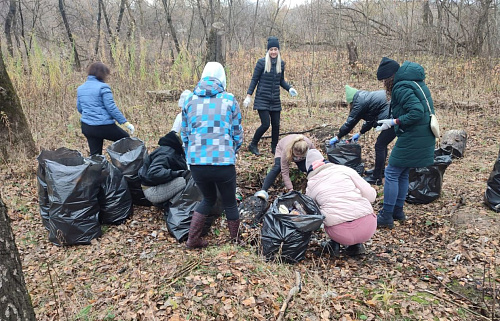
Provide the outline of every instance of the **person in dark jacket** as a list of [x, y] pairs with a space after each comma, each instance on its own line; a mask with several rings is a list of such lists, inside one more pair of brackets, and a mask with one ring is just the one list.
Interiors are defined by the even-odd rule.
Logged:
[[[377, 121], [381, 125], [376, 128], [376, 131], [383, 131], [394, 130], [398, 138], [391, 152], [388, 165], [385, 171], [384, 198], [383, 208], [377, 215], [377, 226], [393, 228], [394, 220], [404, 221], [406, 219], [403, 209], [409, 185], [409, 168], [424, 167], [431, 166], [434, 162], [435, 137], [430, 128], [430, 117], [429, 108], [434, 112], [433, 102], [430, 91], [425, 83], [425, 72], [422, 66], [414, 62], [405, 61], [401, 66], [395, 61], [383, 56], [377, 72], [377, 78], [383, 81], [387, 94], [391, 99], [391, 118]], [[426, 107], [428, 102], [430, 107]]]
[[94, 62], [89, 67], [87, 81], [77, 88], [77, 109], [81, 115], [81, 124], [82, 132], [87, 139], [90, 151], [90, 155], [102, 154], [103, 143], [104, 139], [115, 141], [125, 137], [129, 137], [128, 133], [114, 123], [123, 124], [132, 135], [135, 130], [134, 126], [127, 121], [116, 105], [110, 87], [106, 82], [107, 79], [110, 74], [110, 70], [106, 65], [101, 62]]
[[159, 147], [155, 149], [152, 153], [145, 157], [143, 165], [138, 172], [145, 196], [150, 202], [158, 206], [162, 206], [166, 202], [178, 193], [183, 190], [186, 185], [185, 176], [189, 173], [186, 161], [182, 142], [179, 136], [175, 131], [171, 131], [163, 137], [159, 139], [158, 143]]
[[269, 37], [267, 44], [267, 52], [265, 57], [258, 60], [256, 64], [243, 106], [246, 107], [250, 104], [252, 95], [256, 87], [257, 87], [253, 109], [257, 110], [261, 121], [261, 125], [256, 131], [248, 148], [249, 151], [256, 155], [260, 154], [258, 147], [258, 143], [265, 132], [272, 126], [272, 133], [271, 150], [274, 155], [279, 138], [280, 116], [281, 109], [280, 92], [280, 86], [289, 92], [292, 97], [297, 96], [297, 91], [291, 85], [286, 82], [284, 77], [285, 69], [285, 63], [281, 58], [279, 50], [279, 40], [275, 37]]
[[187, 248], [202, 248], [208, 245], [207, 241], [202, 239], [201, 236], [207, 216], [217, 201], [217, 191], [218, 189], [223, 204], [231, 239], [237, 241], [240, 226], [239, 213], [236, 198], [236, 172], [235, 167], [236, 155], [243, 141], [243, 133], [240, 108], [233, 94], [226, 92], [226, 78], [223, 66], [217, 62], [208, 62], [202, 72], [201, 79], [192, 93], [186, 99], [182, 112], [181, 136], [185, 147], [187, 161], [190, 166], [192, 177], [202, 193], [203, 198], [194, 211], [186, 244]]
[[[377, 120], [387, 119], [389, 116], [389, 104], [385, 90], [373, 91], [365, 91], [356, 89], [347, 85], [345, 86], [346, 96], [346, 100], [350, 107], [350, 112], [346, 122], [341, 127], [337, 135], [330, 140], [330, 145], [333, 145], [350, 132], [357, 124], [361, 120], [365, 121], [359, 133], [353, 134], [352, 141], [357, 141], [359, 137], [371, 129], [378, 126]], [[377, 138], [375, 145], [375, 168], [370, 172], [366, 172], [370, 175], [364, 178], [370, 184], [378, 185], [382, 184], [383, 171], [388, 152], [387, 147], [394, 139], [396, 135], [394, 131], [382, 131]]]

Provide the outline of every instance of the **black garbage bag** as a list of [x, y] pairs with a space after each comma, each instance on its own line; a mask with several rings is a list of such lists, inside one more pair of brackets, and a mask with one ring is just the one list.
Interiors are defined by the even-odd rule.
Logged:
[[446, 169], [452, 162], [452, 155], [441, 155], [442, 151], [441, 149], [435, 150], [434, 163], [433, 165], [427, 167], [415, 168], [410, 169], [409, 176], [409, 182], [408, 193], [406, 197], [406, 202], [414, 204], [427, 204], [439, 198], [441, 193], [443, 178]]
[[239, 204], [238, 208], [240, 220], [244, 220], [249, 222], [253, 226], [262, 222], [263, 217], [266, 212], [268, 205], [267, 201], [262, 198], [253, 195], [246, 198]]
[[[307, 196], [296, 191], [292, 191], [277, 198], [272, 204], [264, 216], [263, 225], [261, 233], [261, 240], [263, 252], [267, 260], [273, 260], [277, 259], [283, 262], [290, 263], [295, 263], [303, 260], [311, 237], [312, 232], [320, 228], [324, 218], [314, 200]], [[279, 206], [284, 205], [288, 208], [292, 207], [295, 200], [303, 207], [307, 214], [305, 215], [283, 214], [279, 213]]]
[[357, 171], [361, 176], [364, 172], [364, 163], [362, 163], [361, 152], [361, 145], [356, 142], [351, 142], [351, 140], [341, 140], [333, 146], [328, 143], [325, 144], [328, 160], [332, 163], [347, 166]]
[[[190, 173], [186, 178], [186, 187], [179, 193], [171, 199], [170, 206], [166, 207], [164, 214], [164, 218], [166, 222], [168, 231], [180, 242], [187, 240], [190, 225], [193, 213], [196, 207], [203, 197], [201, 192], [194, 181]], [[207, 217], [202, 234], [203, 236], [209, 233], [212, 224], [217, 218], [221, 216], [223, 209], [222, 203], [219, 196], [218, 200], [210, 213]]]
[[141, 181], [138, 174], [139, 169], [142, 167], [144, 159], [147, 154], [147, 150], [143, 141], [134, 137], [126, 137], [115, 142], [106, 149], [110, 157], [112, 164], [120, 170], [125, 178], [132, 196], [133, 204], [145, 206], [151, 206], [152, 204], [144, 195], [141, 184]]
[[49, 228], [49, 209], [50, 205], [47, 188], [45, 165], [46, 160], [56, 161], [57, 162], [64, 165], [77, 165], [83, 163], [83, 155], [78, 151], [62, 147], [54, 151], [47, 150], [43, 150], [37, 158], [38, 163], [37, 176], [38, 197], [40, 212], [43, 224], [48, 231]]
[[493, 210], [500, 213], [500, 151], [497, 160], [487, 182], [487, 188], [484, 197], [484, 202]]
[[101, 180], [101, 166], [97, 164], [86, 161], [82, 158], [81, 164], [64, 165], [54, 161], [49, 160], [45, 160], [45, 165], [47, 188], [50, 206], [49, 207], [49, 240], [57, 245], [65, 245], [90, 244], [91, 240], [101, 236], [101, 229], [99, 221], [99, 209], [98, 196]]
[[128, 185], [120, 170], [106, 160], [106, 158], [102, 155], [93, 155], [88, 160], [92, 162], [101, 165], [101, 183], [98, 198], [100, 209], [99, 220], [101, 224], [108, 224], [117, 225], [121, 224], [129, 217], [133, 214], [133, 206], [132, 197], [128, 188]]

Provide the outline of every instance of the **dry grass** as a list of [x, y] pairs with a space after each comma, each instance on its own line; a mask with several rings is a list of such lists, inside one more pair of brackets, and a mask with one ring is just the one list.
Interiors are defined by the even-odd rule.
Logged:
[[[481, 205], [486, 181], [498, 153], [498, 130], [500, 122], [498, 62], [449, 60], [426, 57], [409, 57], [424, 65], [443, 130], [464, 129], [469, 134], [465, 158], [454, 161], [446, 172], [442, 197], [429, 205], [407, 205], [408, 223], [391, 231], [379, 230], [367, 246], [368, 254], [359, 260], [343, 257], [336, 259], [317, 254], [319, 247], [314, 240], [304, 262], [293, 266], [264, 262], [256, 246], [237, 247], [227, 244], [227, 228], [224, 220], [217, 221], [208, 240], [213, 246], [203, 251], [187, 251], [168, 234], [161, 214], [157, 209], [137, 207], [133, 218], [120, 226], [104, 227], [104, 235], [89, 246], [59, 248], [49, 243], [38, 213], [35, 173], [36, 160], [21, 160], [1, 166], [2, 198], [8, 207], [17, 243], [21, 253], [26, 280], [39, 320], [273, 320], [295, 279], [295, 270], [303, 276], [303, 289], [289, 305], [285, 320], [432, 320], [481, 320], [481, 307], [491, 306], [491, 290], [499, 287], [500, 264], [498, 233], [500, 229], [498, 216]], [[380, 57], [365, 57], [357, 70], [351, 70], [345, 57], [333, 52], [283, 52], [287, 65], [286, 78], [292, 82], [300, 95], [294, 100], [283, 93], [282, 132], [303, 131], [326, 123], [336, 128], [346, 120], [347, 109], [341, 105], [344, 95], [343, 86], [347, 83], [356, 88], [374, 90], [381, 88], [374, 76]], [[86, 141], [81, 133], [75, 103], [76, 88], [86, 79], [84, 73], [74, 73], [67, 62], [39, 55], [30, 74], [25, 74], [15, 61], [9, 61], [8, 65], [37, 144], [41, 148], [53, 149], [63, 146], [88, 153]], [[116, 67], [110, 81], [118, 106], [137, 129], [137, 135], [151, 149], [155, 147], [157, 139], [170, 129], [178, 108], [176, 102], [156, 102], [148, 99], [146, 90], [193, 88], [202, 69], [198, 60], [186, 54], [182, 60], [170, 66], [161, 59], [151, 62], [124, 63]], [[254, 193], [272, 160], [270, 153], [256, 157], [243, 150], [238, 165], [238, 183], [245, 195]], [[241, 100], [245, 94], [258, 54], [254, 52], [235, 52], [228, 61], [228, 88]], [[373, 145], [377, 135], [369, 131], [361, 140], [366, 167], [371, 167], [374, 158]], [[242, 112], [247, 142], [259, 123], [256, 112], [245, 108]], [[316, 131], [311, 134], [318, 144], [331, 133]], [[457, 197], [463, 197], [465, 204], [456, 209]], [[264, 138], [262, 150], [269, 151], [269, 140]], [[382, 188], [378, 187], [378, 202], [382, 199]], [[324, 238], [323, 232], [318, 232], [314, 238]]]

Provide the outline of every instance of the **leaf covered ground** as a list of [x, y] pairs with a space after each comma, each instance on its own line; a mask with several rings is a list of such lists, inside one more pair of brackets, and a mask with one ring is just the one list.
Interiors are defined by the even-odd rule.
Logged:
[[[436, 84], [436, 76], [430, 73], [429, 81], [443, 131], [462, 128], [468, 135], [465, 158], [454, 160], [445, 173], [441, 197], [428, 205], [405, 205], [407, 221], [391, 230], [379, 230], [366, 245], [366, 255], [354, 258], [346, 256], [333, 257], [323, 252], [319, 243], [326, 238], [322, 230], [314, 233], [304, 261], [293, 265], [277, 262], [266, 262], [259, 246], [259, 228], [245, 227], [243, 236], [247, 244], [239, 247], [228, 243], [228, 230], [224, 219], [216, 220], [208, 236], [210, 247], [201, 251], [188, 251], [168, 233], [161, 211], [153, 207], [135, 207], [133, 216], [121, 226], [103, 226], [103, 236], [86, 246], [57, 247], [49, 242], [39, 214], [36, 181], [37, 160], [18, 161], [1, 167], [2, 197], [8, 207], [16, 240], [22, 259], [25, 279], [39, 320], [276, 320], [289, 292], [295, 285], [297, 271], [301, 278], [301, 290], [289, 301], [283, 320], [497, 320], [500, 316], [499, 299], [500, 277], [500, 217], [482, 204], [486, 181], [497, 158], [499, 145], [500, 106], [498, 93], [490, 92], [478, 98], [477, 89], [464, 89], [460, 102], [453, 98], [452, 91]], [[341, 102], [342, 93], [340, 89], [335, 99], [318, 100], [312, 105], [304, 91], [299, 91], [299, 99], [283, 98], [282, 133], [305, 131], [320, 148], [325, 139], [332, 137], [347, 116], [348, 110]], [[237, 165], [238, 186], [244, 199], [258, 190], [272, 161], [269, 138], [264, 138], [260, 147], [264, 154], [256, 157], [243, 148]], [[369, 132], [360, 139], [365, 165], [369, 169], [373, 164], [376, 133]], [[249, 109], [243, 111], [246, 142], [259, 125], [258, 116]], [[65, 144], [74, 149], [85, 149], [85, 138], [75, 129], [68, 127], [67, 131], [73, 130], [75, 143]], [[292, 175], [297, 191], [305, 188], [305, 177], [293, 170]], [[139, 130], [138, 136], [146, 141], [151, 151], [157, 138]], [[377, 89], [371, 79], [355, 83], [358, 88]], [[271, 200], [284, 190], [279, 179], [271, 191]], [[378, 197], [373, 209], [378, 210], [383, 199], [383, 187], [377, 186]], [[45, 139], [57, 142], [58, 136], [47, 134]]]

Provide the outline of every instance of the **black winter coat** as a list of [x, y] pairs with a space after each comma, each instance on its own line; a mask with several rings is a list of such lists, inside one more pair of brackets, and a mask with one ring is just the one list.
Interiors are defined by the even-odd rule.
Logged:
[[362, 90], [356, 92], [353, 98], [352, 107], [347, 120], [341, 127], [337, 136], [339, 139], [348, 134], [362, 118], [365, 121], [359, 133], [363, 134], [372, 128], [378, 126], [377, 121], [380, 120], [389, 118], [390, 109], [385, 90], [373, 91], [360, 91]]
[[140, 169], [138, 174], [141, 180], [141, 184], [145, 186], [155, 186], [167, 183], [175, 178], [182, 176], [183, 172], [188, 169], [182, 144], [174, 131], [172, 131], [158, 141], [160, 146], [145, 158], [143, 165]]
[[265, 72], [265, 58], [262, 58], [257, 61], [247, 94], [252, 95], [257, 85], [257, 88], [253, 109], [258, 110], [281, 111], [280, 90], [280, 86], [288, 91], [292, 87], [284, 80], [285, 63], [282, 59], [281, 64], [281, 74], [276, 74], [276, 58], [271, 58], [272, 65], [270, 73]]

